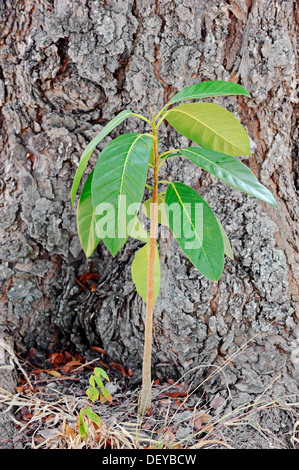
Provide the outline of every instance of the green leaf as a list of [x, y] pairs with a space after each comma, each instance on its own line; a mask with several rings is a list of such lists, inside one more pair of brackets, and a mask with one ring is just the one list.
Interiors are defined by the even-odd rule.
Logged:
[[143, 134], [133, 133], [128, 133], [120, 136], [113, 140], [104, 148], [99, 157], [95, 168], [92, 183], [92, 197], [96, 220], [96, 224], [97, 235], [101, 237], [105, 245], [113, 256], [122, 248], [129, 236], [128, 227], [130, 222], [134, 219], [138, 212], [143, 195], [147, 176], [149, 158], [150, 154], [152, 141], [151, 137]]
[[175, 237], [183, 251], [195, 267], [209, 280], [216, 281], [220, 278], [224, 265], [224, 249], [222, 236], [217, 219], [208, 205], [197, 192], [184, 184], [175, 182], [169, 185], [165, 196], [166, 211], [170, 227]]
[[111, 396], [111, 394], [109, 390], [105, 388], [103, 388], [102, 391], [103, 396], [107, 399], [109, 399]]
[[[136, 252], [134, 259], [132, 263], [131, 270], [132, 278], [135, 285], [138, 293], [146, 303], [147, 299], [147, 290], [148, 268], [148, 263], [149, 245], [147, 244], [140, 249]], [[155, 250], [154, 273], [154, 304], [157, 299], [160, 287], [160, 267], [159, 254], [157, 244]]]
[[86, 391], [87, 396], [89, 397], [92, 402], [95, 402], [99, 397], [99, 392], [97, 388], [95, 387], [89, 387]]
[[90, 407], [86, 407], [83, 411], [84, 414], [94, 423], [98, 426], [102, 425], [101, 424], [101, 419], [95, 412], [94, 413]]
[[87, 432], [84, 425], [85, 424], [82, 424], [79, 420], [78, 424], [78, 428], [79, 432], [81, 438], [86, 438], [88, 434], [88, 426], [87, 428]]
[[93, 176], [93, 170], [88, 177], [85, 183], [81, 193], [77, 209], [77, 230], [80, 242], [83, 249], [87, 258], [91, 256], [96, 248], [101, 239], [96, 235], [95, 226], [95, 216], [93, 208], [91, 193], [91, 184]]
[[102, 377], [108, 381], [110, 381], [110, 380], [105, 370], [101, 368], [97, 367], [94, 370], [94, 374], [100, 377]]
[[190, 86], [182, 90], [171, 98], [167, 105], [168, 106], [179, 101], [187, 100], [200, 99], [208, 97], [222, 96], [235, 95], [244, 95], [250, 97], [250, 94], [240, 85], [232, 82], [222, 81], [206, 81]]
[[190, 148], [181, 149], [181, 154], [197, 165], [231, 186], [254, 197], [271, 204], [276, 207], [277, 206], [274, 198], [268, 189], [260, 183], [256, 177], [248, 167], [236, 158], [225, 154], [201, 148], [193, 147], [188, 147]]
[[79, 421], [78, 425], [80, 436], [83, 438], [88, 436], [89, 429], [87, 423], [85, 422], [83, 414], [84, 414], [84, 410], [85, 409], [81, 408], [79, 414]]
[[238, 120], [234, 115], [222, 107], [212, 103], [200, 102], [202, 103], [194, 103], [182, 104], [169, 110], [164, 114], [164, 118], [180, 133], [204, 148], [231, 155], [250, 155], [250, 147], [248, 135]]
[[232, 260], [234, 259], [233, 251], [228, 237], [224, 228], [218, 218], [217, 217], [217, 221], [219, 225], [222, 236], [224, 249], [224, 254], [229, 258]]
[[104, 387], [104, 385], [102, 381], [99, 376], [95, 375], [94, 377], [97, 384], [101, 389], [101, 391]]
[[89, 379], [89, 383], [93, 388], [95, 386], [95, 382], [94, 377], [92, 374]]
[[[165, 196], [163, 193], [162, 195], [158, 195], [158, 223], [163, 225], [165, 226], [169, 226], [168, 221], [166, 214], [165, 207]], [[153, 199], [151, 198], [143, 202], [142, 209], [147, 218], [151, 219], [151, 205], [153, 201]]]
[[88, 144], [81, 157], [81, 159], [75, 175], [71, 191], [71, 199], [73, 205], [75, 196], [83, 174], [89, 160], [89, 159], [97, 145], [116, 127], [120, 124], [127, 118], [133, 114], [130, 110], [125, 110], [120, 113], [107, 124], [92, 141]]

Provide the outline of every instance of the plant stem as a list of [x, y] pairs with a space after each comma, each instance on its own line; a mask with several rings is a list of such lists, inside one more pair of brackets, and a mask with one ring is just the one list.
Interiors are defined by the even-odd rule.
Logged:
[[154, 120], [156, 121], [158, 118], [163, 112], [165, 108], [169, 106], [167, 103], [159, 112], [155, 117]]
[[166, 116], [169, 112], [168, 110], [164, 115], [164, 116], [161, 117], [156, 127], [158, 129], [160, 125], [164, 120]]
[[151, 217], [150, 236], [148, 260], [147, 296], [145, 323], [144, 351], [142, 375], [142, 388], [139, 407], [139, 414], [144, 415], [151, 407], [152, 388], [151, 381], [151, 362], [152, 348], [153, 326], [154, 289], [155, 248], [157, 235], [158, 204], [158, 180], [159, 162], [157, 130], [153, 116], [152, 127], [152, 133], [154, 140], [154, 145], [153, 149], [154, 153], [153, 192], [153, 199], [151, 211]]

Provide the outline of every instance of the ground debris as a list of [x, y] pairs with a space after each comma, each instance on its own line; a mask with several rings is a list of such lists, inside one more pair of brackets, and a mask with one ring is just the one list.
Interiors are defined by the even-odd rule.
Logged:
[[[47, 358], [43, 358], [34, 350], [24, 359], [19, 358], [22, 365], [15, 393], [0, 389], [0, 403], [5, 412], [14, 423], [15, 431], [13, 439], [13, 447], [17, 449], [94, 448], [152, 449], [222, 448], [298, 448], [298, 404], [285, 400], [260, 400], [255, 403], [246, 403], [227, 413], [225, 406], [228, 400], [219, 393], [207, 399], [207, 393], [198, 388], [187, 387], [182, 379], [176, 381], [170, 378], [163, 382], [158, 379], [153, 383], [153, 394], [152, 407], [146, 415], [140, 417], [137, 412], [140, 389], [129, 385], [132, 371], [128, 374], [124, 366], [106, 365], [105, 369], [110, 379], [107, 385], [112, 396], [112, 401], [98, 400], [92, 404], [92, 411], [102, 418], [99, 426], [89, 421], [89, 436], [83, 440], [78, 431], [78, 418], [80, 409], [86, 406], [87, 400], [86, 390], [89, 385], [89, 379], [95, 367], [104, 367], [101, 358], [88, 362], [80, 355], [73, 355], [65, 351], [52, 354]], [[266, 429], [264, 425], [271, 412], [280, 420], [281, 426], [276, 433], [271, 429]]]

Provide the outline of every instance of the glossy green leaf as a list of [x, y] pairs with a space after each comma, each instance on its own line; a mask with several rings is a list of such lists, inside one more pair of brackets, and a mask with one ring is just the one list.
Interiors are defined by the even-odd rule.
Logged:
[[107, 399], [109, 399], [111, 396], [111, 394], [109, 390], [105, 388], [103, 388], [102, 391], [103, 396]]
[[89, 383], [93, 388], [95, 386], [95, 382], [94, 377], [92, 374], [89, 379]]
[[[167, 217], [165, 209], [165, 196], [163, 193], [162, 195], [158, 195], [158, 223], [163, 225], [165, 226], [169, 226]], [[142, 206], [142, 209], [147, 218], [151, 219], [151, 205], [153, 201], [153, 199], [152, 198], [145, 200]]]
[[222, 273], [224, 265], [224, 249], [222, 236], [218, 222], [213, 212], [208, 205], [197, 192], [184, 184], [175, 182], [169, 185], [165, 197], [166, 211], [170, 227], [181, 248], [192, 263], [206, 278], [213, 281], [217, 281], [220, 277]]
[[135, 133], [128, 133], [120, 136], [113, 140], [104, 148], [99, 157], [94, 171], [94, 175], [92, 181], [92, 197], [96, 221], [96, 227], [97, 233], [113, 256], [122, 248], [129, 236], [128, 228], [138, 212], [143, 195], [147, 176], [149, 158], [151, 149], [152, 139], [147, 135]]
[[164, 118], [180, 133], [193, 141], [202, 147], [229, 155], [235, 155], [237, 156], [250, 154], [250, 147], [248, 135], [243, 127], [233, 114], [220, 106], [213, 103], [200, 102], [196, 103], [181, 104], [169, 110], [164, 114]]
[[[148, 268], [148, 263], [149, 245], [147, 244], [140, 249], [136, 252], [131, 268], [131, 272], [133, 281], [139, 294], [146, 303], [147, 299], [147, 290]], [[154, 275], [154, 304], [157, 299], [160, 287], [160, 267], [159, 254], [157, 244], [155, 248]]]
[[101, 424], [101, 419], [95, 412], [94, 413], [90, 407], [85, 407], [87, 408], [83, 409], [83, 413], [94, 423], [98, 426], [102, 425]]
[[98, 386], [102, 389], [104, 388], [104, 386], [103, 382], [99, 376], [95, 375], [94, 378], [94, 379]]
[[94, 150], [99, 143], [116, 127], [120, 124], [127, 118], [133, 114], [130, 110], [125, 110], [120, 113], [106, 125], [92, 141], [88, 144], [81, 157], [81, 159], [75, 175], [71, 191], [71, 199], [73, 205], [75, 196], [83, 174], [89, 160]]
[[229, 258], [232, 260], [234, 259], [233, 251], [228, 237], [226, 232], [224, 228], [218, 218], [217, 217], [217, 221], [219, 225], [222, 236], [224, 249], [224, 254]]
[[95, 216], [93, 208], [91, 193], [91, 184], [93, 176], [93, 170], [88, 177], [85, 183], [81, 193], [77, 209], [77, 230], [80, 242], [83, 249], [87, 258], [91, 256], [96, 248], [101, 239], [96, 235], [95, 226]]
[[78, 428], [80, 436], [82, 439], [87, 437], [88, 435], [88, 428], [86, 425], [87, 430], [86, 432], [84, 425], [85, 424], [82, 424], [79, 420], [78, 422]]
[[208, 97], [222, 96], [235, 95], [244, 95], [250, 98], [250, 94], [240, 85], [232, 82], [222, 81], [205, 81], [200, 83], [190, 86], [182, 90], [171, 98], [167, 105], [168, 106], [177, 102], [185, 100], [189, 100], [200, 99]]
[[110, 381], [109, 377], [104, 369], [100, 368], [101, 367], [96, 367], [94, 370], [94, 374], [97, 376], [105, 378], [108, 381]]
[[84, 410], [85, 409], [81, 408], [79, 414], [78, 426], [80, 435], [83, 438], [87, 437], [89, 432], [89, 429], [87, 423], [85, 422], [83, 414], [84, 414]]
[[99, 398], [99, 392], [97, 388], [95, 387], [89, 387], [86, 391], [86, 393], [91, 401], [94, 402]]
[[197, 165], [220, 179], [231, 186], [254, 197], [271, 204], [276, 207], [277, 206], [274, 198], [268, 189], [260, 183], [256, 177], [248, 167], [236, 158], [225, 154], [201, 148], [193, 147], [188, 147], [190, 148], [181, 149], [181, 154]]

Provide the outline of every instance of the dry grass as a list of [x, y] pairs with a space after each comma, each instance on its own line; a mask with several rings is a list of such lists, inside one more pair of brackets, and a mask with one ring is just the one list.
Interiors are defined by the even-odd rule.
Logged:
[[[260, 442], [258, 448], [299, 448], [299, 402], [293, 402], [291, 396], [279, 396], [269, 399], [270, 394], [275, 395], [274, 388], [275, 382], [280, 380], [280, 376], [276, 377], [273, 381], [255, 401], [225, 411], [232, 400], [228, 385], [226, 398], [219, 407], [208, 407], [198, 395], [200, 388], [217, 374], [222, 374], [225, 378], [225, 368], [235, 356], [247, 347], [249, 343], [255, 339], [257, 335], [232, 354], [220, 367], [210, 364], [214, 371], [195, 388], [181, 395], [179, 400], [173, 391], [182, 390], [185, 376], [190, 373], [194, 373], [200, 366], [189, 371], [176, 382], [172, 382], [161, 388], [153, 385], [153, 407], [155, 413], [140, 417], [137, 413], [140, 390], [128, 393], [113, 404], [96, 402], [90, 406], [102, 418], [102, 424], [98, 427], [89, 421], [89, 436], [85, 439], [81, 438], [78, 431], [77, 422], [80, 409], [86, 405], [86, 395], [84, 389], [81, 396], [63, 393], [54, 387], [55, 381], [60, 379], [51, 378], [50, 389], [51, 393], [37, 393], [28, 376], [18, 361], [18, 366], [26, 380], [28, 386], [14, 394], [0, 388], [0, 406], [4, 413], [8, 413], [16, 426], [16, 442], [22, 442], [21, 448], [44, 449], [124, 449], [173, 448], [178, 449], [223, 448], [232, 449], [252, 447], [253, 443]], [[290, 423], [285, 428], [275, 432], [264, 424], [263, 418], [267, 414], [274, 419]], [[243, 433], [245, 441], [238, 438]]]
[[[62, 395], [51, 401], [41, 398], [28, 387], [27, 392], [12, 394], [0, 388], [0, 405], [5, 407], [5, 413], [9, 413], [16, 426], [16, 432], [25, 442], [27, 448], [38, 449], [79, 449], [83, 448], [96, 449], [102, 448], [117, 449], [173, 448], [180, 449], [221, 448], [236, 449], [241, 444], [235, 441], [235, 431], [240, 432], [245, 430], [250, 435], [255, 434], [255, 440], [263, 439], [268, 448], [299, 448], [299, 420], [298, 411], [299, 403], [294, 403], [282, 397], [272, 400], [264, 399], [262, 395], [256, 399], [254, 403], [246, 403], [226, 414], [218, 412], [214, 417], [207, 409], [203, 410], [193, 406], [191, 411], [186, 413], [192, 392], [185, 397], [181, 409], [171, 413], [171, 405], [174, 400], [169, 397], [167, 405], [157, 417], [139, 416], [131, 410], [137, 410], [138, 396], [133, 396], [117, 407], [118, 419], [111, 420], [112, 405], [94, 404], [92, 409], [102, 417], [102, 423], [100, 427], [89, 423], [89, 434], [87, 439], [81, 439], [77, 427], [77, 419], [80, 408], [86, 404], [86, 395], [80, 398], [69, 395]], [[293, 422], [293, 427], [288, 433], [289, 447], [285, 440], [260, 424], [261, 413], [272, 413], [275, 409], [287, 414]], [[178, 430], [189, 430], [188, 434], [178, 439]], [[28, 418], [24, 421], [23, 417], [17, 418], [25, 408]], [[154, 407], [159, 394], [153, 400]]]

